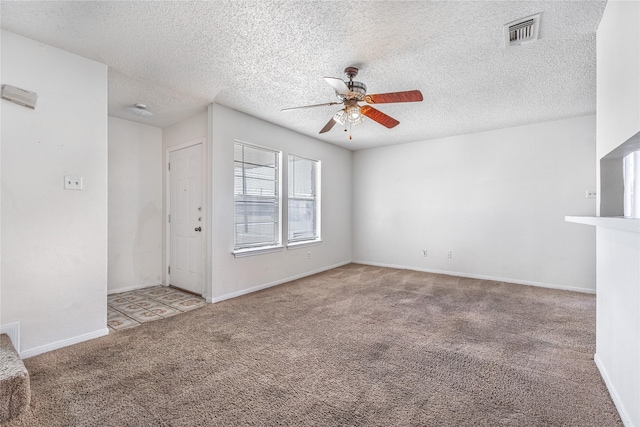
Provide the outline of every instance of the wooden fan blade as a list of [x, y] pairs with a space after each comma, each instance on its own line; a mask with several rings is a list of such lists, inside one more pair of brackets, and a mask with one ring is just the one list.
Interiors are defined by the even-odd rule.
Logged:
[[395, 119], [370, 106], [366, 105], [360, 108], [360, 113], [373, 120], [388, 128], [392, 128], [398, 125], [400, 123]]
[[327, 132], [332, 129], [332, 127], [337, 123], [332, 117], [329, 121], [322, 129], [319, 133], [321, 134]]
[[330, 77], [324, 77], [324, 80], [330, 85], [331, 85], [336, 92], [342, 95], [346, 95], [349, 93], [349, 89], [344, 81], [338, 78]]
[[297, 107], [285, 108], [281, 110], [281, 112], [285, 112], [300, 109], [311, 108], [315, 107], [328, 106], [339, 104], [342, 104], [339, 102], [330, 102], [328, 103], [318, 104], [302, 106]]
[[368, 103], [373, 104], [389, 103], [406, 102], [418, 102], [423, 100], [422, 93], [418, 90], [413, 90], [409, 91], [395, 92], [391, 93], [377, 94], [366, 95], [364, 100]]

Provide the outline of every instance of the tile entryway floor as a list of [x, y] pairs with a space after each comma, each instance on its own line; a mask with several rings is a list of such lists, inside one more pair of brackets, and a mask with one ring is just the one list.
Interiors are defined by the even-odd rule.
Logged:
[[204, 299], [195, 295], [167, 286], [156, 286], [107, 296], [108, 314], [107, 322], [110, 332], [126, 329], [138, 326], [142, 323], [169, 317], [204, 306], [206, 303]]

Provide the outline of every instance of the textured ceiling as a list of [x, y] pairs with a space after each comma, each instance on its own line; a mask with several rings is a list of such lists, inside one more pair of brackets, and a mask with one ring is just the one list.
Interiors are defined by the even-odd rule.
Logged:
[[[206, 109], [208, 103], [214, 102], [343, 147], [356, 149], [430, 139], [595, 113], [596, 57], [595, 33], [604, 9], [605, 1], [301, 1], [269, 0], [252, 1], [170, 2], [150, 1], [30, 2], [1, 1], [1, 28], [109, 65], [109, 115], [165, 128]], [[326, 76], [343, 77], [344, 67], [354, 65], [361, 69], [356, 80], [366, 83], [369, 94], [418, 89], [425, 95], [422, 103], [386, 104], [376, 107], [401, 122], [391, 130], [369, 120], [354, 128], [352, 141], [339, 125], [324, 135], [317, 134], [340, 106], [331, 106], [281, 113], [282, 108], [335, 101], [334, 91], [321, 78]], [[503, 24], [542, 12], [539, 41], [504, 50]], [[155, 116], [139, 121], [125, 110], [136, 102], [145, 103]]]

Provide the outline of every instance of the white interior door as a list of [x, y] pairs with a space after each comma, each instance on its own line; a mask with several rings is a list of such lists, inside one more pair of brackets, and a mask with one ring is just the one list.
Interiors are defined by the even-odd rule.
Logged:
[[203, 291], [202, 250], [202, 228], [204, 223], [203, 219], [202, 198], [202, 143], [170, 152], [170, 164], [169, 168], [170, 180], [170, 217], [169, 221], [170, 233], [170, 261], [169, 270], [170, 284], [176, 287], [184, 289], [201, 295]]

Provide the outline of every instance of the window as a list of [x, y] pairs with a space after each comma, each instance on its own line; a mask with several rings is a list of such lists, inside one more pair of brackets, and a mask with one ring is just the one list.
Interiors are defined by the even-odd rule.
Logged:
[[629, 218], [640, 218], [640, 151], [636, 151], [626, 155], [623, 159], [623, 169], [624, 199], [623, 203], [624, 217]]
[[320, 236], [319, 205], [319, 182], [320, 165], [318, 161], [298, 157], [293, 155], [288, 155], [288, 242], [290, 243], [319, 240]]
[[234, 182], [235, 240], [234, 249], [236, 250], [278, 246], [280, 242], [280, 193], [279, 172], [280, 153], [270, 150], [238, 142], [234, 146]]

